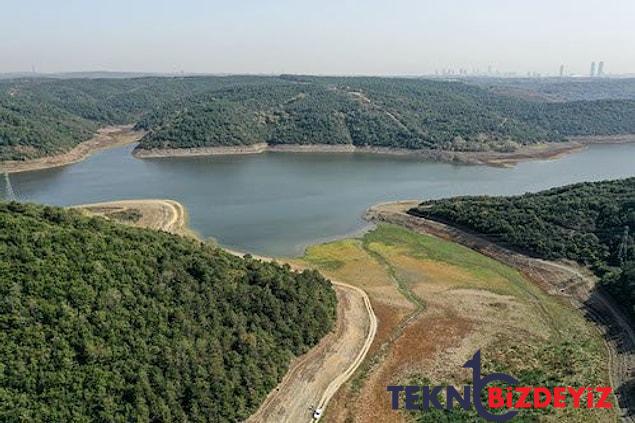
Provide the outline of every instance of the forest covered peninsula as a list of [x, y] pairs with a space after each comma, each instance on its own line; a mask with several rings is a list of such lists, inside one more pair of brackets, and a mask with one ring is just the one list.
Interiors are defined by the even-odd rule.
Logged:
[[[0, 161], [23, 161], [63, 154], [93, 137], [98, 128], [115, 125], [132, 125], [143, 136], [134, 152], [139, 157], [202, 154], [259, 152], [270, 149], [281, 151], [371, 151], [427, 152], [432, 158], [448, 158], [447, 153], [515, 153], [528, 146], [557, 146], [568, 140], [589, 137], [600, 139], [635, 134], [635, 100], [631, 98], [609, 98], [597, 96], [584, 99], [562, 96], [557, 99], [507, 89], [496, 81], [480, 86], [464, 81], [363, 77], [281, 76], [247, 76], [153, 77], [110, 79], [17, 79], [0, 81]], [[635, 80], [615, 81], [621, 87], [635, 85]], [[577, 89], [577, 85], [559, 87], [560, 92]], [[606, 91], [606, 81], [598, 90]]]

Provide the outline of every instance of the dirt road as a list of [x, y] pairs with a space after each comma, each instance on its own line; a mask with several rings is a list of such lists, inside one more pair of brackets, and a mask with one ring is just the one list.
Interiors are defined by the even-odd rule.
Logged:
[[335, 331], [326, 336], [318, 345], [292, 363], [290, 370], [279, 385], [273, 390], [260, 407], [246, 422], [311, 422], [314, 408], [325, 409], [329, 401], [342, 384], [346, 382], [362, 362], [374, 338], [377, 323], [368, 298], [363, 291], [351, 286], [333, 282], [338, 296], [338, 315]]
[[593, 321], [604, 337], [609, 356], [609, 376], [620, 407], [623, 421], [634, 421], [635, 407], [630, 389], [634, 382], [632, 373], [635, 368], [635, 334], [629, 320], [622, 313], [612, 300], [594, 288], [595, 282], [593, 275], [573, 263], [554, 262], [531, 258], [507, 249], [479, 236], [439, 222], [412, 216], [405, 213], [408, 209], [417, 205], [418, 201], [402, 201], [375, 205], [368, 210], [365, 216], [369, 221], [394, 223], [422, 233], [427, 233], [462, 244], [479, 252], [518, 269], [529, 278], [552, 294], [565, 297], [589, 319]]
[[[328, 334], [319, 344], [306, 354], [296, 359], [282, 382], [270, 394], [257, 411], [246, 421], [251, 423], [262, 422], [312, 422], [312, 410], [317, 408], [325, 410], [329, 402], [343, 384], [348, 381], [365, 359], [377, 332], [377, 319], [368, 296], [362, 289], [348, 284], [331, 280], [338, 295], [338, 315], [335, 333]], [[275, 261], [270, 257], [254, 256], [265, 261]], [[303, 267], [289, 263], [294, 270], [301, 271]], [[241, 256], [245, 254], [227, 249], [230, 253]]]
[[[261, 406], [247, 421], [252, 422], [311, 422], [314, 408], [325, 409], [333, 396], [344, 383], [350, 378], [364, 360], [376, 335], [377, 327], [377, 319], [368, 296], [363, 290], [348, 284], [332, 281], [338, 297], [337, 321], [334, 330], [321, 340], [319, 344], [303, 355], [295, 359], [281, 383], [270, 393]], [[91, 214], [108, 217], [121, 216], [121, 212], [137, 211], [141, 215], [125, 223], [185, 235], [192, 235], [186, 224], [186, 211], [180, 203], [170, 200], [126, 200], [75, 206]], [[270, 257], [252, 256], [265, 261], [275, 261]], [[293, 263], [292, 268], [298, 272], [304, 269]], [[235, 255], [244, 256], [240, 252], [225, 250]]]

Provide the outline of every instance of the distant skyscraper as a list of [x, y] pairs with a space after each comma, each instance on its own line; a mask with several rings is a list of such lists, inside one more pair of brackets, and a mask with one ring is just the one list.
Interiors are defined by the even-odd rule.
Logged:
[[596, 63], [594, 60], [591, 64], [590, 73], [590, 77], [594, 77], [595, 76], [596, 68]]
[[598, 65], [597, 74], [597, 76], [603, 76], [604, 72], [604, 62], [602, 61], [600, 61]]
[[564, 65], [561, 65], [559, 69], [559, 76], [562, 77], [564, 76]]

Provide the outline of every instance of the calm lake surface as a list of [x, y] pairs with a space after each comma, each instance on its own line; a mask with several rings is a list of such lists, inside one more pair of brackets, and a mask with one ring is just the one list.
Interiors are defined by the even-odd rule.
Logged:
[[11, 181], [20, 200], [65, 206], [75, 204], [124, 199], [149, 198], [167, 198], [177, 200], [187, 207], [192, 228], [205, 238], [212, 237], [225, 246], [264, 255], [281, 256], [299, 255], [307, 245], [356, 232], [366, 225], [360, 217], [367, 207], [377, 202], [404, 199], [428, 199], [467, 194], [516, 194], [576, 182], [635, 176], [635, 144], [595, 146], [557, 160], [523, 162], [512, 169], [456, 165], [411, 158], [357, 154], [314, 154], [268, 153], [257, 155], [138, 160], [130, 155], [133, 145], [101, 152], [80, 163], [62, 168], [11, 175]]

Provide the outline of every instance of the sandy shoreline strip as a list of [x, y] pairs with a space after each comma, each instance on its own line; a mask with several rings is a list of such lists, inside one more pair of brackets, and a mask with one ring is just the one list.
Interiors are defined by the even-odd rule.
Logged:
[[362, 146], [355, 146], [351, 144], [273, 144], [260, 143], [242, 146], [226, 146], [191, 148], [178, 148], [145, 150], [137, 147], [133, 152], [134, 156], [141, 159], [152, 158], [186, 157], [228, 155], [259, 154], [267, 152], [310, 153], [360, 153], [386, 155], [418, 157], [424, 159], [468, 164], [504, 167], [512, 166], [521, 161], [539, 159], [537, 160], [555, 159], [567, 154], [578, 151], [591, 144], [619, 144], [635, 142], [635, 134], [631, 135], [578, 137], [573, 137], [569, 141], [558, 143], [544, 143], [521, 147], [516, 151], [507, 153], [499, 152], [472, 152], [425, 149], [416, 150], [401, 148]]
[[140, 140], [145, 133], [142, 131], [136, 131], [132, 129], [132, 125], [122, 125], [118, 126], [110, 126], [99, 129], [94, 137], [79, 144], [69, 151], [62, 154], [23, 161], [17, 160], [0, 162], [0, 172], [17, 173], [64, 166], [78, 162], [85, 159], [95, 152], [106, 149], [134, 143]]
[[[333, 331], [328, 334], [314, 347], [306, 353], [294, 359], [286, 375], [276, 388], [271, 391], [259, 408], [247, 421], [252, 422], [277, 422], [281, 421], [308, 422], [312, 421], [312, 408], [318, 407], [324, 409], [341, 386], [354, 374], [365, 358], [375, 337], [377, 329], [377, 319], [368, 296], [363, 290], [351, 285], [335, 281], [331, 281], [338, 297], [338, 317]], [[160, 230], [201, 239], [198, 235], [187, 227], [187, 213], [185, 207], [173, 200], [150, 199], [146, 200], [125, 200], [72, 206], [90, 215], [95, 215], [113, 219], [134, 226]], [[285, 263], [284, 259], [277, 259], [259, 256], [251, 256], [257, 259]], [[224, 249], [230, 253], [241, 257], [246, 254]], [[294, 264], [290, 264], [295, 271], [305, 270]], [[134, 216], [134, 220], [127, 220], [130, 216]]]
[[[472, 165], [485, 165], [499, 167], [510, 167], [522, 161], [556, 159], [594, 144], [622, 144], [635, 142], [635, 133], [626, 135], [606, 136], [573, 137], [568, 141], [559, 143], [547, 143], [524, 146], [513, 152], [508, 153], [496, 152], [475, 152], [422, 149], [417, 150], [401, 148], [362, 146], [355, 146], [351, 144], [270, 144], [262, 143], [240, 146], [226, 146], [193, 148], [145, 149], [135, 148], [132, 153], [134, 157], [141, 159], [183, 157], [239, 155], [261, 154], [266, 152], [289, 153], [356, 153], [411, 157], [429, 160]], [[23, 161], [18, 160], [0, 161], [0, 172], [18, 173], [65, 166], [82, 161], [97, 151], [127, 145], [137, 142], [145, 135], [144, 131], [134, 131], [132, 125], [102, 127], [93, 138], [81, 143], [66, 153]]]

